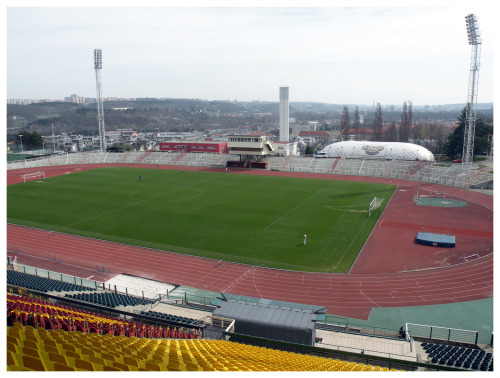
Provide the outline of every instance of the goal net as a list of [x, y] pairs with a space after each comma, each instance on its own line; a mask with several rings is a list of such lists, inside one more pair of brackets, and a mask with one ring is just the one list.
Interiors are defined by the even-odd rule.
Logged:
[[382, 204], [384, 200], [385, 199], [374, 197], [374, 199], [370, 202], [368, 212], [369, 217], [371, 216], [371, 212], [376, 209], [381, 207]]
[[27, 181], [29, 181], [39, 179], [44, 179], [46, 178], [45, 173], [44, 171], [42, 171], [38, 172], [28, 173], [20, 176], [20, 180], [25, 183]]

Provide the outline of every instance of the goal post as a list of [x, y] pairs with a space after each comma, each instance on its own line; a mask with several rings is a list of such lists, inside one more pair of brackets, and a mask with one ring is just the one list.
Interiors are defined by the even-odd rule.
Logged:
[[384, 200], [385, 199], [374, 197], [374, 199], [370, 202], [368, 212], [368, 216], [370, 217], [372, 211], [377, 209], [377, 208], [381, 207], [382, 204]]
[[20, 182], [21, 180], [25, 183], [27, 181], [39, 179], [44, 179], [46, 178], [45, 173], [44, 171], [40, 171], [38, 172], [28, 173], [20, 176]]

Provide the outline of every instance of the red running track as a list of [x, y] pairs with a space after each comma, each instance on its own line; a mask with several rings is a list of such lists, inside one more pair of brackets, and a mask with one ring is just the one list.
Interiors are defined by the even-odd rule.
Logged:
[[[161, 251], [7, 224], [7, 243], [10, 256], [18, 255], [18, 261], [25, 264], [102, 281], [121, 272], [165, 282], [218, 292], [224, 292], [328, 307], [328, 313], [362, 319], [368, 319], [371, 309], [377, 307], [417, 306], [459, 302], [493, 297], [492, 212], [492, 197], [472, 192], [468, 194], [469, 206], [461, 208], [432, 208], [413, 205], [413, 182], [365, 177], [309, 174], [294, 174], [294, 176], [319, 178], [385, 182], [396, 184], [398, 188], [349, 274], [311, 273], [279, 270], [225, 262], [220, 265], [214, 260]], [[412, 240], [424, 225], [427, 230], [441, 231], [445, 229], [457, 234], [457, 241], [466, 243], [466, 249], [442, 249], [415, 245]], [[97, 166], [43, 167], [47, 176], [62, 174], [84, 169], [91, 169]], [[254, 171], [245, 170], [232, 173], [290, 175], [286, 172]], [[20, 171], [8, 171], [8, 183], [18, 182]], [[455, 188], [440, 188], [452, 195], [464, 195], [453, 192]], [[186, 170], [208, 170], [195, 167], [182, 167]], [[103, 265], [108, 272], [100, 272], [95, 268]], [[164, 166], [168, 169], [181, 168]], [[22, 253], [10, 252], [16, 249]]]

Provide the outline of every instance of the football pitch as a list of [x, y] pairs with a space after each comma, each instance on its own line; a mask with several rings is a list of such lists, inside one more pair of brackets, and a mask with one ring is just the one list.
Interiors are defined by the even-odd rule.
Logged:
[[[7, 186], [7, 222], [95, 238], [216, 259], [290, 270], [346, 273], [351, 267], [395, 189], [392, 185], [345, 181], [185, 171], [136, 168], [111, 168], [107, 167]], [[374, 197], [383, 199], [382, 205], [368, 216], [368, 207]], [[303, 234], [307, 234], [307, 244], [303, 245]]]

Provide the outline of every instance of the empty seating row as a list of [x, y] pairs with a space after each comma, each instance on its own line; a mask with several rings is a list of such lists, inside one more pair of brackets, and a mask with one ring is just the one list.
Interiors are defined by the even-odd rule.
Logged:
[[23, 326], [17, 323], [12, 327], [8, 327], [7, 358], [7, 371], [22, 370], [47, 371], [63, 370], [72, 371], [78, 370], [85, 371], [377, 371], [390, 369], [365, 364], [287, 352], [236, 343], [223, 340], [191, 340], [153, 339], [106, 335], [86, 334], [77, 332], [55, 331]]
[[120, 306], [130, 306], [145, 305], [154, 303], [154, 301], [149, 299], [135, 297], [127, 295], [114, 293], [77, 293], [75, 294], [65, 294], [66, 297], [78, 300], [90, 302], [113, 308]]
[[484, 350], [463, 347], [453, 346], [442, 344], [424, 342], [421, 345], [428, 355], [429, 361], [434, 364], [452, 366], [464, 369], [491, 371], [493, 370], [493, 358], [492, 353], [486, 353]]
[[58, 291], [56, 292], [69, 291], [95, 291], [96, 289], [74, 284], [51, 279], [37, 276], [12, 270], [7, 270], [7, 283], [11, 285], [18, 286], [43, 292]]
[[200, 325], [201, 322], [197, 320], [189, 318], [174, 315], [162, 313], [154, 311], [141, 311], [141, 314], [143, 314], [151, 316], [165, 321], [178, 323], [184, 325], [189, 326], [193, 326]]
[[53, 330], [62, 329], [68, 331], [75, 331], [105, 335], [105, 334], [141, 337], [170, 338], [198, 338], [201, 334], [200, 328], [193, 328], [189, 329], [184, 327], [166, 326], [154, 326], [136, 322], [76, 309], [70, 307], [55, 305], [38, 300], [31, 302], [31, 298], [8, 294], [7, 303], [7, 324], [12, 325], [17, 322], [35, 327], [39, 327]]

